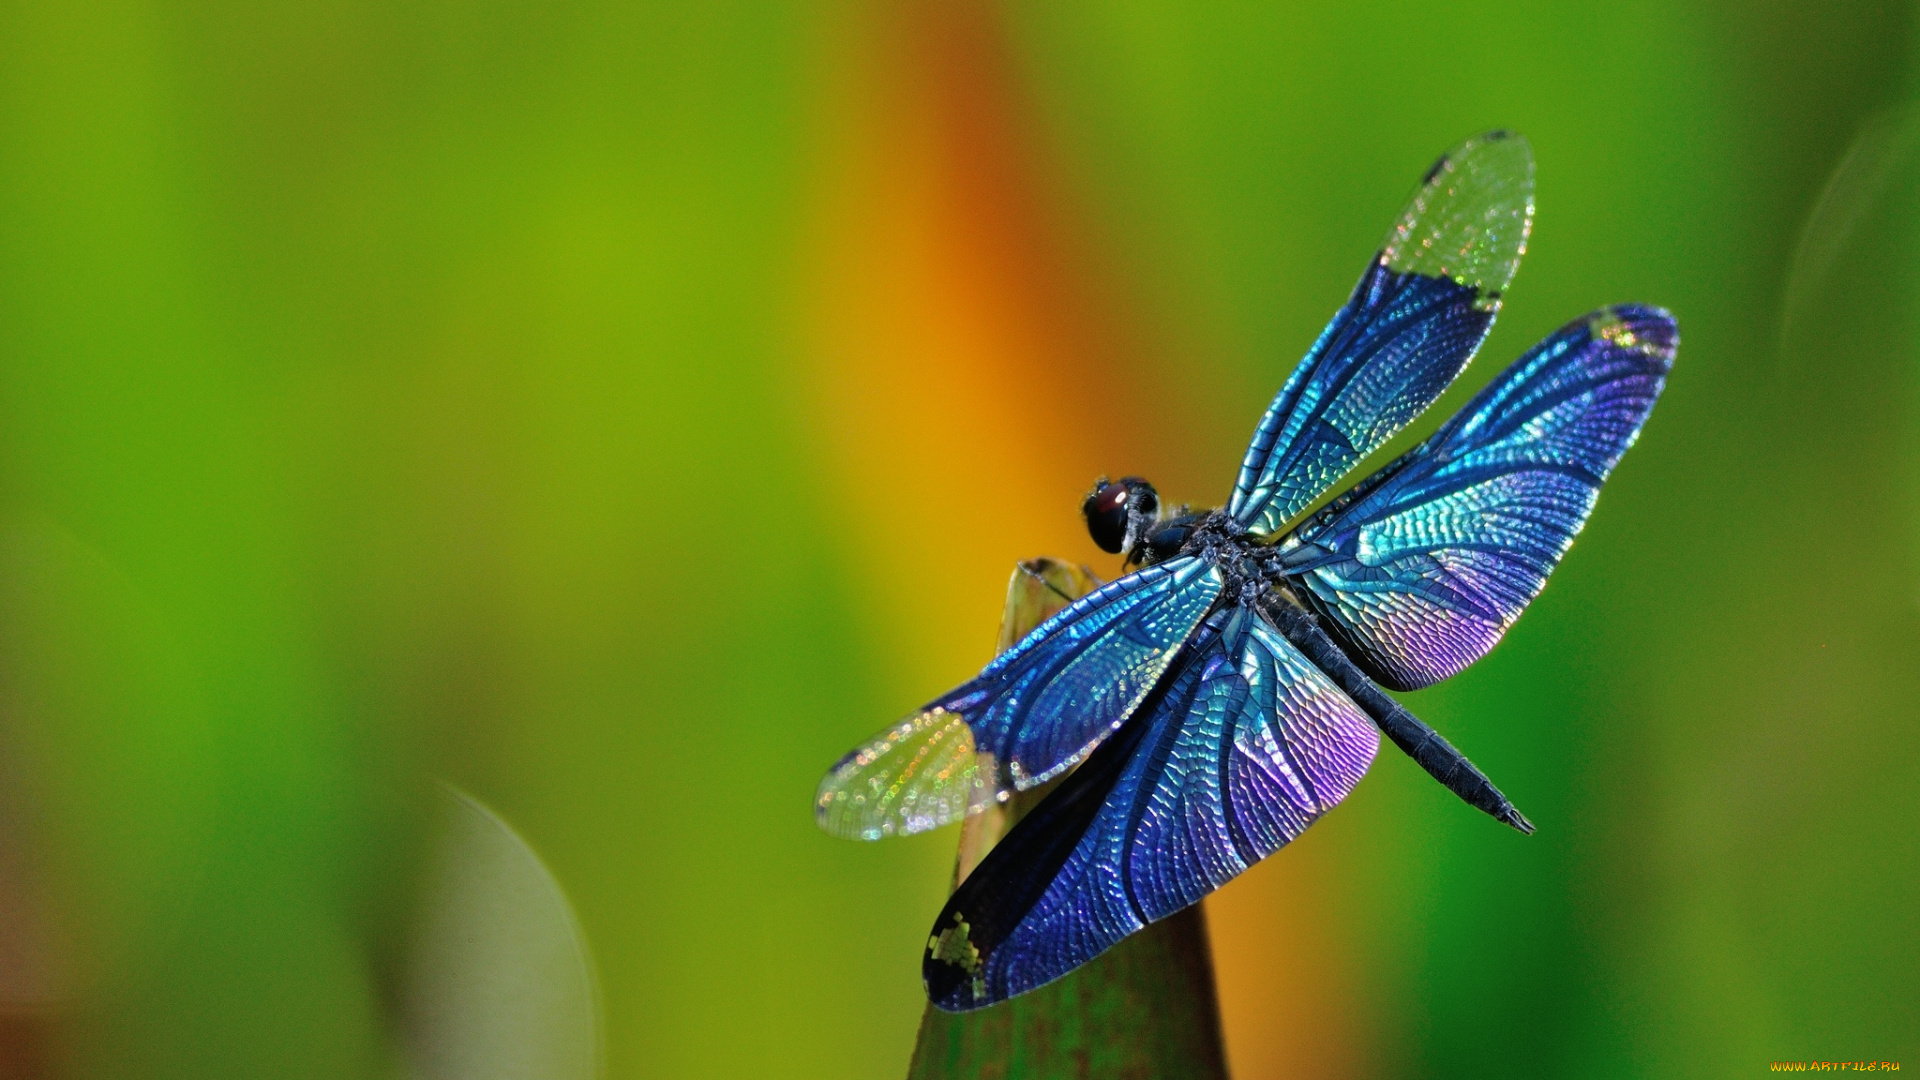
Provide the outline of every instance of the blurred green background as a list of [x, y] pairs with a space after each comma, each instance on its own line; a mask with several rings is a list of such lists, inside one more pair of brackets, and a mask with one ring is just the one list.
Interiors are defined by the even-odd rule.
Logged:
[[1545, 332], [1605, 302], [1656, 302], [1678, 313], [1684, 341], [1666, 396], [1552, 586], [1488, 660], [1408, 702], [1470, 754], [1541, 827], [1524, 839], [1475, 815], [1390, 751], [1339, 814], [1209, 902], [1237, 1076], [1743, 1076], [1779, 1059], [1920, 1060], [1920, 766], [1909, 746], [1920, 701], [1920, 272], [1915, 260], [1914, 9], [1906, 4], [1296, 5], [1202, 2], [649, 5], [326, 1], [302, 4], [4, 3], [0, 16], [0, 1075], [89, 1077], [404, 1076], [395, 1014], [421, 857], [426, 777], [447, 777], [486, 799], [539, 850], [577, 907], [600, 976], [610, 1077], [901, 1076], [922, 1004], [916, 955], [947, 880], [951, 833], [868, 847], [831, 841], [810, 823], [812, 786], [838, 753], [984, 662], [1012, 561], [1048, 553], [1116, 572], [1079, 532], [1077, 500], [1095, 473], [1144, 473], [1177, 498], [1223, 500], [1258, 412], [1350, 287], [1411, 184], [1440, 149], [1490, 126], [1526, 133], [1539, 163], [1533, 247], [1482, 358], [1410, 439]]

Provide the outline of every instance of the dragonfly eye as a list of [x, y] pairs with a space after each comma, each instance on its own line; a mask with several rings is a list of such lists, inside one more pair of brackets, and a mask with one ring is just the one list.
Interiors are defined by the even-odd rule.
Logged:
[[1139, 518], [1150, 523], [1158, 512], [1157, 492], [1149, 482], [1137, 477], [1125, 477], [1119, 483], [1127, 488], [1129, 495], [1128, 505], [1130, 510]]
[[1126, 550], [1141, 537], [1158, 512], [1157, 494], [1151, 484], [1138, 477], [1126, 477], [1116, 482], [1109, 482], [1102, 478], [1083, 503], [1083, 511], [1091, 537], [1102, 550], [1117, 554]]
[[1123, 548], [1127, 532], [1129, 492], [1124, 482], [1111, 484], [1103, 478], [1083, 502], [1083, 510], [1090, 536], [1102, 550], [1111, 553], [1119, 553]]

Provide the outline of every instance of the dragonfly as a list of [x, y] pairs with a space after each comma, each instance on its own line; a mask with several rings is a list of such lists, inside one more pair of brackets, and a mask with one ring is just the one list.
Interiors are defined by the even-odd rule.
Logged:
[[929, 1000], [948, 1012], [982, 1008], [1060, 978], [1145, 926], [1191, 905], [1292, 840], [1353, 792], [1385, 736], [1462, 800], [1525, 834], [1535, 827], [1460, 751], [1384, 691], [1416, 691], [1457, 673], [1491, 650], [1537, 594], [1588, 518], [1603, 482], [1638, 435], [1665, 383], [1679, 342], [1675, 318], [1657, 307], [1615, 304], [1576, 319], [1531, 348], [1422, 442], [1329, 501], [1319, 502], [1350, 470], [1428, 408], [1465, 368], [1489, 332], [1526, 247], [1533, 219], [1533, 156], [1523, 137], [1495, 131], [1458, 144], [1429, 168], [1358, 282], [1261, 417], [1225, 507], [1199, 510], [1163, 503], [1152, 485], [1138, 476], [1099, 482], [1081, 507], [1092, 539], [1128, 572], [1066, 606], [963, 683], [852, 751], [830, 769], [817, 790], [816, 821], [832, 835], [869, 840], [933, 829], [1059, 780], [961, 882], [935, 921], [921, 965]]

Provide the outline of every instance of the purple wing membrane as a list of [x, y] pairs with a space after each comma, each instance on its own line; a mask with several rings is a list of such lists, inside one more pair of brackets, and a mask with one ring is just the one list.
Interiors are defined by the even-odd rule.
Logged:
[[1617, 305], [1569, 324], [1524, 355], [1427, 440], [1317, 513], [1281, 545], [1300, 593], [1327, 620], [1329, 632], [1367, 673], [1393, 690], [1417, 689], [1447, 678], [1486, 653], [1533, 599], [1586, 520], [1602, 485], [1649, 415], [1673, 361], [1678, 338], [1673, 316], [1656, 308]]
[[1467, 141], [1441, 158], [1428, 173], [1344, 307], [1339, 310], [1285, 384], [1256, 428], [1227, 510], [1255, 534], [1272, 534], [1305, 509], [1364, 457], [1425, 410], [1466, 366], [1487, 334], [1524, 251], [1532, 216], [1532, 158], [1524, 139], [1498, 132]]
[[1236, 606], [1211, 617], [1140, 713], [996, 847], [954, 895], [935, 924], [923, 970], [933, 1004], [951, 1011], [983, 1007], [1061, 977], [1143, 926], [1192, 904], [1292, 839], [1350, 792], [1373, 760], [1379, 737], [1373, 722], [1260, 616]]

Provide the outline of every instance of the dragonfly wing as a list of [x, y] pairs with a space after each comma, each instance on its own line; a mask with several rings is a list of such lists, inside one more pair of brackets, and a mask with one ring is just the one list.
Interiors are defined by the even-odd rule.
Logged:
[[1218, 568], [1190, 557], [1172, 560], [1119, 579], [1066, 608], [991, 663], [974, 682], [948, 696], [946, 708], [966, 715], [979, 749], [1001, 763], [1013, 787], [1026, 790], [1072, 767], [1135, 711], [1218, 598], [1225, 584]]
[[[1013, 791], [1042, 783], [1077, 763], [1134, 712], [1215, 602], [1224, 584], [1218, 569], [1191, 557], [1171, 560], [1120, 578], [1072, 603], [1000, 655], [974, 679], [943, 696], [841, 759], [822, 781], [816, 799], [816, 818], [823, 829], [835, 835], [862, 840], [918, 832], [946, 824]], [[962, 740], [953, 722], [962, 719], [969, 738]]]
[[816, 796], [816, 816], [823, 831], [847, 839], [875, 840], [892, 835], [909, 835], [945, 825], [991, 803], [994, 797], [991, 780], [975, 752], [971, 733], [963, 717], [936, 706], [905, 719], [848, 754], [823, 778]]
[[1450, 151], [1430, 169], [1343, 308], [1333, 318], [1270, 405], [1249, 447], [1227, 511], [1256, 534], [1270, 534], [1300, 513], [1364, 457], [1426, 409], [1465, 367], [1487, 334], [1525, 248], [1533, 211], [1533, 167], [1529, 145], [1519, 136], [1498, 132], [1471, 139]]
[[1586, 520], [1602, 485], [1649, 415], [1673, 361], [1678, 338], [1674, 318], [1660, 309], [1624, 305], [1598, 311], [1563, 328], [1525, 354], [1427, 440], [1319, 512], [1283, 543], [1282, 550], [1297, 567], [1297, 591], [1329, 621], [1329, 632], [1367, 673], [1392, 689], [1416, 689], [1447, 678], [1486, 653], [1533, 599]]
[[948, 1011], [982, 1007], [1059, 978], [1147, 924], [1188, 906], [1296, 836], [1349, 793], [1370, 764], [1379, 743], [1374, 723], [1272, 627], [1246, 609], [1233, 609], [1211, 618], [1140, 716], [1099, 749], [995, 848], [956, 892], [936, 922], [923, 970], [932, 1002]]
[[1165, 766], [1151, 771], [1153, 783], [1141, 786], [1127, 856], [1127, 881], [1148, 922], [1174, 914], [1291, 841], [1353, 790], [1372, 762], [1380, 742], [1377, 724], [1265, 619], [1248, 612], [1239, 629], [1228, 628], [1225, 653], [1202, 666], [1196, 699], [1167, 745]]

